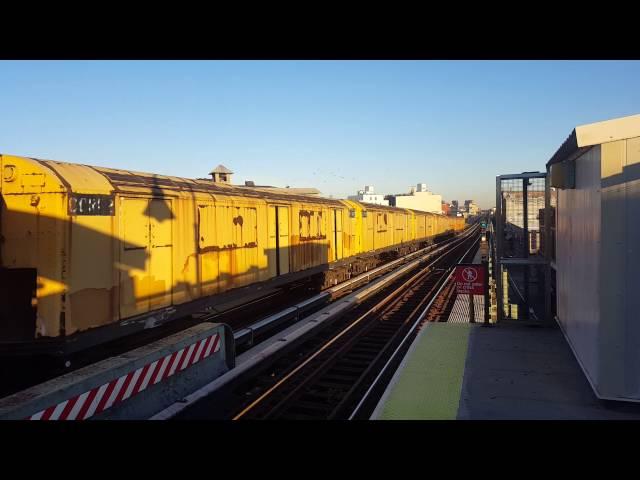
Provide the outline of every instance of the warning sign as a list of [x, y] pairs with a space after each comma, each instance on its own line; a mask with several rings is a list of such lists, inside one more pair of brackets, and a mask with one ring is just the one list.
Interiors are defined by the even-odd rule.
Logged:
[[460, 265], [456, 266], [456, 270], [454, 276], [456, 284], [457, 294], [467, 294], [480, 295], [484, 294], [485, 276], [485, 270], [483, 265], [474, 264], [470, 265]]

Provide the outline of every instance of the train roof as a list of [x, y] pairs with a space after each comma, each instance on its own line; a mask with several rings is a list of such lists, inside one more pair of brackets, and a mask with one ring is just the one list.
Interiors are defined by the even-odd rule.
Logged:
[[432, 212], [427, 212], [409, 208], [400, 207], [396, 207], [384, 205], [370, 203], [352, 200], [349, 201], [357, 203], [366, 208], [372, 210], [378, 209], [388, 211], [409, 211], [415, 214], [440, 215]]
[[13, 157], [33, 162], [52, 171], [72, 192], [76, 189], [79, 176], [94, 177], [98, 174], [102, 178], [106, 179], [115, 191], [124, 191], [137, 188], [145, 188], [158, 193], [167, 193], [173, 191], [184, 191], [256, 198], [262, 198], [267, 200], [296, 201], [303, 203], [315, 203], [339, 206], [345, 205], [339, 200], [309, 195], [303, 195], [299, 193], [277, 192], [243, 186], [238, 186], [222, 183], [216, 183], [211, 179], [194, 179], [143, 172], [67, 162], [29, 157], [23, 157], [4, 154], [0, 155], [8, 157]]
[[[188, 191], [233, 196], [241, 196], [276, 201], [293, 201], [310, 204], [322, 204], [334, 206], [342, 206], [355, 204], [360, 206], [364, 209], [391, 211], [411, 211], [418, 214], [423, 214], [427, 212], [368, 203], [352, 200], [334, 199], [312, 195], [305, 195], [296, 191], [287, 192], [286, 189], [237, 186], [224, 183], [217, 183], [210, 179], [194, 179], [120, 169], [29, 157], [23, 157], [15, 156], [20, 159], [34, 162], [53, 171], [68, 188], [75, 192], [74, 180], [84, 171], [86, 175], [96, 177], [96, 173], [107, 180], [115, 191], [125, 191], [130, 188], [146, 188], [157, 193], [163, 193], [169, 191]], [[77, 167], [82, 167], [80, 173]]]

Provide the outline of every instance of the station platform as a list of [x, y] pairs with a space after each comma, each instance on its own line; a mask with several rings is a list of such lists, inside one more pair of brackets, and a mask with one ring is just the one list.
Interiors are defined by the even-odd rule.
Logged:
[[468, 323], [427, 323], [412, 344], [373, 413], [370, 419], [409, 420], [516, 420], [571, 419], [594, 420], [599, 419], [640, 420], [640, 404], [601, 401], [594, 394], [558, 326], [535, 326], [516, 321], [504, 321], [490, 326]]

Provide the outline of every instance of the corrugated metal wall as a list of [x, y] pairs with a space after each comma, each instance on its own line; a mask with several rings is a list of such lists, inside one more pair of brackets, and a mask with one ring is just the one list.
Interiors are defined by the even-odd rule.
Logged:
[[640, 137], [603, 144], [595, 147], [576, 160], [576, 189], [558, 190], [557, 245], [557, 287], [558, 317], [582, 365], [600, 396], [607, 398], [620, 398], [640, 400], [640, 295], [637, 290], [640, 285]]
[[640, 301], [638, 293], [640, 269], [640, 167], [640, 138], [603, 143], [601, 160], [602, 174], [602, 238], [601, 253], [602, 271], [600, 297], [601, 301], [600, 371], [601, 375], [599, 387], [604, 395], [640, 399]]
[[632, 385], [627, 386], [636, 398], [640, 397], [640, 294], [637, 290], [640, 286], [640, 137], [626, 140], [626, 163], [623, 169], [623, 176], [626, 187], [626, 250], [625, 254], [626, 278], [625, 314], [628, 325], [626, 339], [626, 349], [634, 356], [626, 364], [626, 377], [632, 380]]
[[583, 366], [593, 382], [597, 384], [598, 372], [598, 354], [597, 347], [600, 305], [598, 291], [600, 271], [600, 239], [601, 235], [600, 208], [600, 147], [596, 146], [576, 160], [576, 189], [558, 190], [557, 242], [557, 299], [558, 317]]
[[624, 392], [624, 329], [626, 289], [623, 282], [626, 276], [625, 256], [626, 230], [626, 203], [624, 183], [620, 177], [623, 169], [625, 153], [625, 140], [601, 144], [601, 207], [602, 219], [601, 268], [600, 311], [601, 322], [598, 347], [600, 375], [598, 386], [599, 393], [604, 396], [616, 396]]

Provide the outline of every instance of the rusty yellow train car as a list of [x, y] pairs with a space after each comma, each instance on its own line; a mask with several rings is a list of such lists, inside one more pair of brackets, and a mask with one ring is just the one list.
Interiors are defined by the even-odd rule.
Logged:
[[150, 328], [215, 303], [223, 294], [252, 285], [261, 285], [328, 271], [332, 265], [359, 265], [354, 259], [373, 252], [387, 251], [434, 238], [438, 234], [463, 230], [464, 220], [402, 209], [270, 191], [218, 183], [205, 179], [190, 179], [0, 154], [0, 208], [0, 347], [4, 353], [37, 351], [66, 352], [84, 348], [145, 328]]

